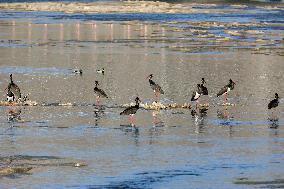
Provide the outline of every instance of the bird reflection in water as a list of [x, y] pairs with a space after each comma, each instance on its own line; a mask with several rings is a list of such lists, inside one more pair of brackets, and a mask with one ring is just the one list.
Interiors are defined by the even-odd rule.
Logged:
[[10, 148], [14, 148], [15, 146], [16, 141], [15, 136], [15, 128], [14, 130], [15, 124], [13, 123], [23, 123], [23, 120], [21, 118], [21, 109], [19, 107], [13, 106], [7, 106], [7, 113], [6, 111], [7, 119], [8, 123], [10, 123], [8, 128], [7, 128], [0, 134], [3, 135], [8, 136], [7, 140], [5, 139], [7, 142], [8, 140], [9, 145], [11, 145]]
[[134, 140], [135, 145], [138, 146], [139, 146], [139, 135], [140, 135], [139, 131], [139, 127], [138, 127], [134, 125], [135, 126], [128, 125], [130, 126], [125, 126], [121, 127], [121, 129], [124, 133], [126, 135], [132, 138], [130, 139], [133, 140]]
[[194, 119], [194, 123], [196, 127], [195, 133], [200, 134], [198, 133], [203, 133], [204, 131], [204, 125], [205, 127], [204, 120], [205, 120], [207, 116], [207, 112], [208, 108], [199, 108], [197, 109], [193, 109], [191, 112], [192, 118]]
[[133, 124], [128, 124], [130, 125], [120, 125], [120, 130], [124, 132], [125, 135], [129, 136], [134, 139], [135, 145], [138, 146], [139, 144], [139, 127]]
[[218, 109], [217, 112], [217, 117], [222, 120], [219, 123], [220, 125], [225, 126], [229, 126], [229, 135], [232, 136], [233, 134], [232, 125], [233, 127], [232, 122], [233, 117], [231, 116], [230, 116], [227, 105], [225, 103], [223, 110], [224, 111], [222, 111]]
[[217, 116], [218, 118], [223, 120], [228, 121], [230, 118], [227, 106], [224, 106], [223, 111], [222, 111], [218, 109], [217, 112]]
[[269, 117], [268, 119], [269, 123], [269, 128], [273, 129], [277, 129], [279, 126], [279, 118], [274, 116], [273, 117]]
[[207, 114], [208, 108], [196, 108], [198, 109], [194, 109], [191, 111], [191, 115], [194, 117], [198, 116], [199, 117], [203, 117], [207, 116]]
[[159, 136], [160, 136], [164, 133], [165, 129], [163, 126], [157, 127], [154, 126], [150, 128], [149, 131], [148, 135], [149, 137], [149, 144], [151, 145], [156, 143], [159, 142]]
[[95, 125], [95, 127], [98, 127], [99, 120], [105, 115], [104, 110], [105, 112], [105, 107], [101, 105], [96, 105], [94, 111]]
[[153, 127], [164, 127], [164, 122], [161, 120], [159, 114], [160, 116], [160, 110], [156, 110], [152, 112], [153, 122]]
[[20, 116], [21, 112], [21, 109], [13, 108], [9, 108], [8, 111], [8, 116], [7, 120], [10, 122], [17, 122], [21, 121], [21, 114]]

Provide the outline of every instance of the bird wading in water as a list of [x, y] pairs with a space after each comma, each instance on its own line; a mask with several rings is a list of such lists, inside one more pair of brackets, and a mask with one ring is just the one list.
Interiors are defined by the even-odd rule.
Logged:
[[201, 84], [197, 84], [197, 90], [192, 93], [191, 101], [196, 101], [196, 110], [198, 107], [199, 101], [198, 100], [202, 93], [201, 88]]
[[13, 80], [12, 74], [10, 74], [10, 83], [9, 83], [7, 88], [5, 90], [7, 89], [8, 90], [7, 95], [7, 101], [11, 101], [10, 102], [17, 100], [21, 100], [21, 96], [20, 87], [19, 89], [18, 85], [15, 84]]
[[96, 95], [96, 101], [98, 106], [100, 102], [100, 98], [108, 98], [107, 94], [102, 90], [103, 89], [98, 88], [99, 83], [97, 82], [99, 81], [95, 81], [95, 85], [94, 92]]
[[150, 86], [154, 92], [156, 99], [156, 101], [158, 101], [160, 97], [161, 94], [164, 94], [164, 92], [161, 87], [152, 80], [153, 76], [153, 74], [150, 74], [147, 78], [149, 81]]
[[222, 95], [224, 95], [224, 103], [226, 106], [228, 99], [227, 101], [227, 96], [228, 92], [234, 89], [235, 83], [232, 79], [230, 79], [228, 84], [226, 85], [222, 88], [220, 90], [217, 94], [217, 98], [218, 97]]
[[206, 83], [204, 78], [203, 77], [200, 85], [200, 88], [202, 95], [208, 95], [208, 92], [207, 87], [204, 86], [205, 82]]
[[268, 109], [276, 108], [278, 106], [279, 102], [279, 98], [278, 93], [275, 93], [275, 99], [271, 100], [268, 105]]
[[138, 98], [140, 97], [136, 97], [135, 102], [137, 103], [133, 106], [128, 107], [119, 114], [121, 115], [130, 115], [131, 124], [133, 127], [134, 123], [134, 116], [139, 108], [139, 103], [142, 101]]

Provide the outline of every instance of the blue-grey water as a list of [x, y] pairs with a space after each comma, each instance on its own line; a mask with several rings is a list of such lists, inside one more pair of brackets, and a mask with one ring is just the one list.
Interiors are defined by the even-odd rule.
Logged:
[[[2, 91], [1, 100], [5, 99], [5, 89], [8, 85], [10, 72], [14, 75], [14, 80], [29, 99], [38, 102], [39, 106], [32, 107], [4, 106], [0, 107], [0, 188], [163, 188], [284, 188], [283, 160], [284, 156], [284, 109], [282, 98], [278, 108], [272, 111], [267, 111], [267, 105], [277, 91], [281, 98], [284, 96], [283, 82], [284, 68], [283, 62], [284, 50], [284, 8], [271, 9], [252, 5], [235, 8], [221, 4], [208, 9], [223, 9], [225, 13], [188, 14], [72, 14], [45, 12], [0, 11], [0, 87]], [[124, 109], [118, 106], [134, 101], [137, 94], [143, 103], [150, 103], [154, 101], [154, 95], [146, 78], [150, 73], [154, 74], [154, 80], [162, 86], [165, 92], [161, 97], [161, 103], [192, 103], [190, 99], [197, 83], [205, 76], [210, 96], [201, 98], [200, 103], [209, 103], [209, 110], [193, 115], [189, 109], [172, 109], [156, 111], [140, 109], [135, 116], [135, 127], [130, 126], [128, 117], [118, 115]], [[235, 89], [229, 93], [229, 102], [234, 106], [222, 106], [223, 97], [216, 98], [216, 93], [226, 84], [230, 77], [237, 83]], [[109, 98], [103, 99], [98, 107], [93, 91], [95, 79], [99, 81], [100, 87], [105, 90]], [[2, 174], [1, 169], [8, 167], [33, 167], [27, 174]], [[82, 76], [72, 72], [76, 67], [83, 70]], [[102, 68], [107, 71], [103, 76], [95, 71]], [[75, 162], [84, 162], [87, 166], [75, 167]], [[77, 106], [59, 106], [59, 103], [71, 103]], [[235, 14], [225, 12], [234, 9]]]

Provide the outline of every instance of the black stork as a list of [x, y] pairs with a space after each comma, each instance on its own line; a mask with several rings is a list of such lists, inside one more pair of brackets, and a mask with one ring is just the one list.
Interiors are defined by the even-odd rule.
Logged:
[[140, 97], [136, 97], [135, 102], [137, 103], [133, 106], [128, 107], [119, 114], [121, 115], [130, 115], [131, 123], [133, 126], [134, 124], [134, 114], [136, 114], [136, 113], [139, 108], [139, 103], [141, 102], [139, 98]]
[[232, 79], [230, 79], [228, 84], [223, 87], [217, 94], [217, 98], [218, 97], [222, 95], [224, 95], [224, 104], [227, 104], [227, 96], [228, 92], [234, 89], [235, 83]]
[[197, 107], [199, 102], [198, 101], [198, 100], [202, 93], [201, 88], [201, 84], [197, 84], [197, 90], [192, 93], [192, 96], [191, 101], [196, 101], [196, 109]]
[[95, 86], [94, 91], [97, 96], [96, 97], [97, 104], [99, 104], [99, 101], [101, 97], [104, 98], [108, 98], [107, 94], [102, 90], [103, 89], [98, 88], [99, 83], [97, 82], [99, 81], [95, 81]]
[[207, 87], [204, 86], [205, 82], [206, 83], [204, 78], [203, 77], [201, 83], [200, 88], [202, 95], [208, 95], [208, 92]]
[[82, 69], [75, 69], [74, 68], [73, 73], [82, 75], [83, 73]]
[[268, 105], [268, 109], [276, 108], [278, 106], [279, 102], [279, 98], [278, 93], [275, 93], [275, 99], [271, 100]]
[[97, 73], [104, 75], [105, 71], [103, 67], [101, 70], [96, 70]]
[[13, 93], [8, 89], [7, 96], [7, 98], [6, 98], [8, 102], [13, 102], [15, 99], [15, 97]]
[[153, 76], [153, 74], [150, 74], [147, 78], [149, 81], [150, 86], [153, 90], [155, 94], [155, 96], [158, 100], [160, 98], [158, 97], [162, 94], [164, 94], [164, 92], [161, 87], [152, 80]]
[[[7, 96], [7, 100], [10, 99], [8, 100], [13, 100], [14, 101], [16, 97], [18, 100], [21, 99], [21, 94], [20, 89], [13, 81], [12, 74], [10, 74], [10, 83], [9, 83], [7, 88], [8, 90]], [[12, 99], [11, 98], [12, 96]]]

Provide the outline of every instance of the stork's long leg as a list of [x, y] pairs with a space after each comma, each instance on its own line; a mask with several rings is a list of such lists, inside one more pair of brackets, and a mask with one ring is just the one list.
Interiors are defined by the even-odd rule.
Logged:
[[131, 124], [133, 127], [134, 123], [135, 119], [134, 120], [134, 115], [133, 114], [129, 116], [131, 116]]
[[199, 107], [199, 100], [197, 100], [196, 103], [196, 111]]
[[100, 103], [100, 96], [97, 96], [96, 99], [96, 104], [99, 105]]
[[155, 99], [155, 100], [157, 103], [159, 99], [158, 98], [158, 92], [154, 91]]
[[227, 91], [224, 95], [224, 104], [226, 105], [228, 101], [227, 96]]

